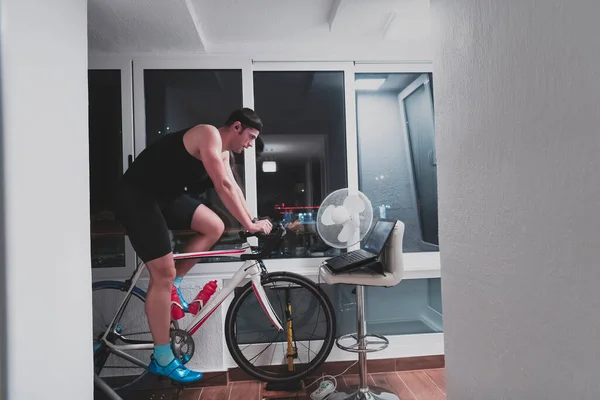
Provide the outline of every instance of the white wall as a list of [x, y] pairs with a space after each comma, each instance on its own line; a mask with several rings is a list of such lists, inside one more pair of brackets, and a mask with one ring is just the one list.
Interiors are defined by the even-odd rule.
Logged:
[[598, 263], [600, 215], [600, 134], [600, 53], [597, 46], [599, 1], [525, 0], [508, 2], [459, 0], [455, 1], [432, 0], [435, 41], [434, 75], [439, 182], [440, 238], [448, 400], [492, 399], [599, 399], [600, 391], [598, 373], [600, 318], [600, 270]]
[[4, 145], [2, 157], [4, 178], [5, 224], [3, 235], [6, 249], [6, 297], [3, 302], [7, 315], [6, 371], [8, 400], [60, 398], [82, 400], [93, 399], [93, 383], [91, 328], [91, 279], [89, 223], [87, 72], [87, 21], [86, 2], [77, 0], [1, 0], [0, 7], [2, 17], [1, 50], [2, 104]]

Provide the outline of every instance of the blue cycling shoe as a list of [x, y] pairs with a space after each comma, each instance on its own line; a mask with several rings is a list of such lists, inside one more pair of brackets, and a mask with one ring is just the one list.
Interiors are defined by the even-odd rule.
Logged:
[[152, 360], [148, 367], [148, 371], [152, 373], [172, 379], [174, 381], [181, 383], [191, 383], [200, 380], [203, 376], [202, 372], [191, 371], [184, 366], [178, 358], [175, 358], [171, 363], [164, 367], [158, 364], [154, 357], [151, 356]]

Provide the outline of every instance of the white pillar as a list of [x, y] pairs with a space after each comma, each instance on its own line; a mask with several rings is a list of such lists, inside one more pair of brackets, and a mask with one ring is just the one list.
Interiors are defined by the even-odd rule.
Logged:
[[3, 224], [0, 228], [0, 236], [4, 246], [1, 263], [5, 274], [1, 301], [4, 312], [2, 354], [3, 392], [0, 397], [10, 400], [38, 400], [53, 398], [92, 400], [93, 394], [90, 236], [89, 216], [87, 56], [87, 2], [79, 0], [0, 0], [1, 28], [0, 45], [1, 103], [2, 116], [1, 185]]
[[440, 241], [448, 400], [495, 399], [600, 399], [598, 367], [600, 356], [600, 260], [600, 53], [598, 45], [599, 1], [530, 0], [508, 1], [486, 0], [432, 0], [435, 54], [433, 76], [436, 114], [436, 148], [438, 153]]

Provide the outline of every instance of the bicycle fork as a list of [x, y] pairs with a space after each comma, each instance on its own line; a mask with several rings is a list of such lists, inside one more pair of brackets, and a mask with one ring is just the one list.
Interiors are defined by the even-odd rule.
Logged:
[[261, 270], [258, 265], [257, 261], [248, 271], [251, 277], [253, 290], [263, 310], [267, 315], [269, 319], [275, 328], [280, 332], [284, 330], [283, 325], [276, 314], [266, 294], [262, 285], [261, 278]]

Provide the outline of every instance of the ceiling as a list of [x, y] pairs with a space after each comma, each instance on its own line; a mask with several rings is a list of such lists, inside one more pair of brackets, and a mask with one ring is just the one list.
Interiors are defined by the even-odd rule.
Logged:
[[[329, 59], [360, 60], [431, 60], [429, 0], [126, 0], [88, 0], [88, 39], [90, 54], [164, 55], [175, 54], [231, 54], [250, 55], [256, 60], [265, 53], [264, 60], [283, 50], [285, 57], [296, 56], [314, 61], [325, 61]], [[254, 73], [255, 107], [265, 122], [266, 155], [293, 159], [299, 152], [288, 150], [301, 145], [288, 146], [300, 135], [315, 134], [315, 140], [306, 141], [308, 148], [303, 148], [302, 152], [322, 152], [321, 136], [326, 132], [343, 132], [344, 117], [343, 104], [343, 77], [339, 72]], [[194, 79], [186, 75], [179, 78], [171, 72], [165, 85], [171, 87], [171, 97], [180, 98], [178, 117], [187, 109], [180, 104], [193, 105], [189, 111], [190, 121], [212, 122], [219, 123], [231, 107], [223, 105], [222, 93], [237, 93], [240, 86], [239, 79], [217, 70], [200, 74]], [[414, 79], [416, 74], [391, 75], [380, 91], [399, 91]], [[199, 87], [203, 88], [200, 97], [190, 95]]]
[[88, 0], [88, 36], [90, 53], [239, 53], [272, 53], [280, 50], [306, 52], [321, 50], [331, 53], [353, 49], [368, 57], [374, 52], [388, 54], [390, 59], [396, 58], [393, 53], [409, 46], [414, 56], [426, 54], [429, 49], [429, 0], [423, 0], [170, 0]]

